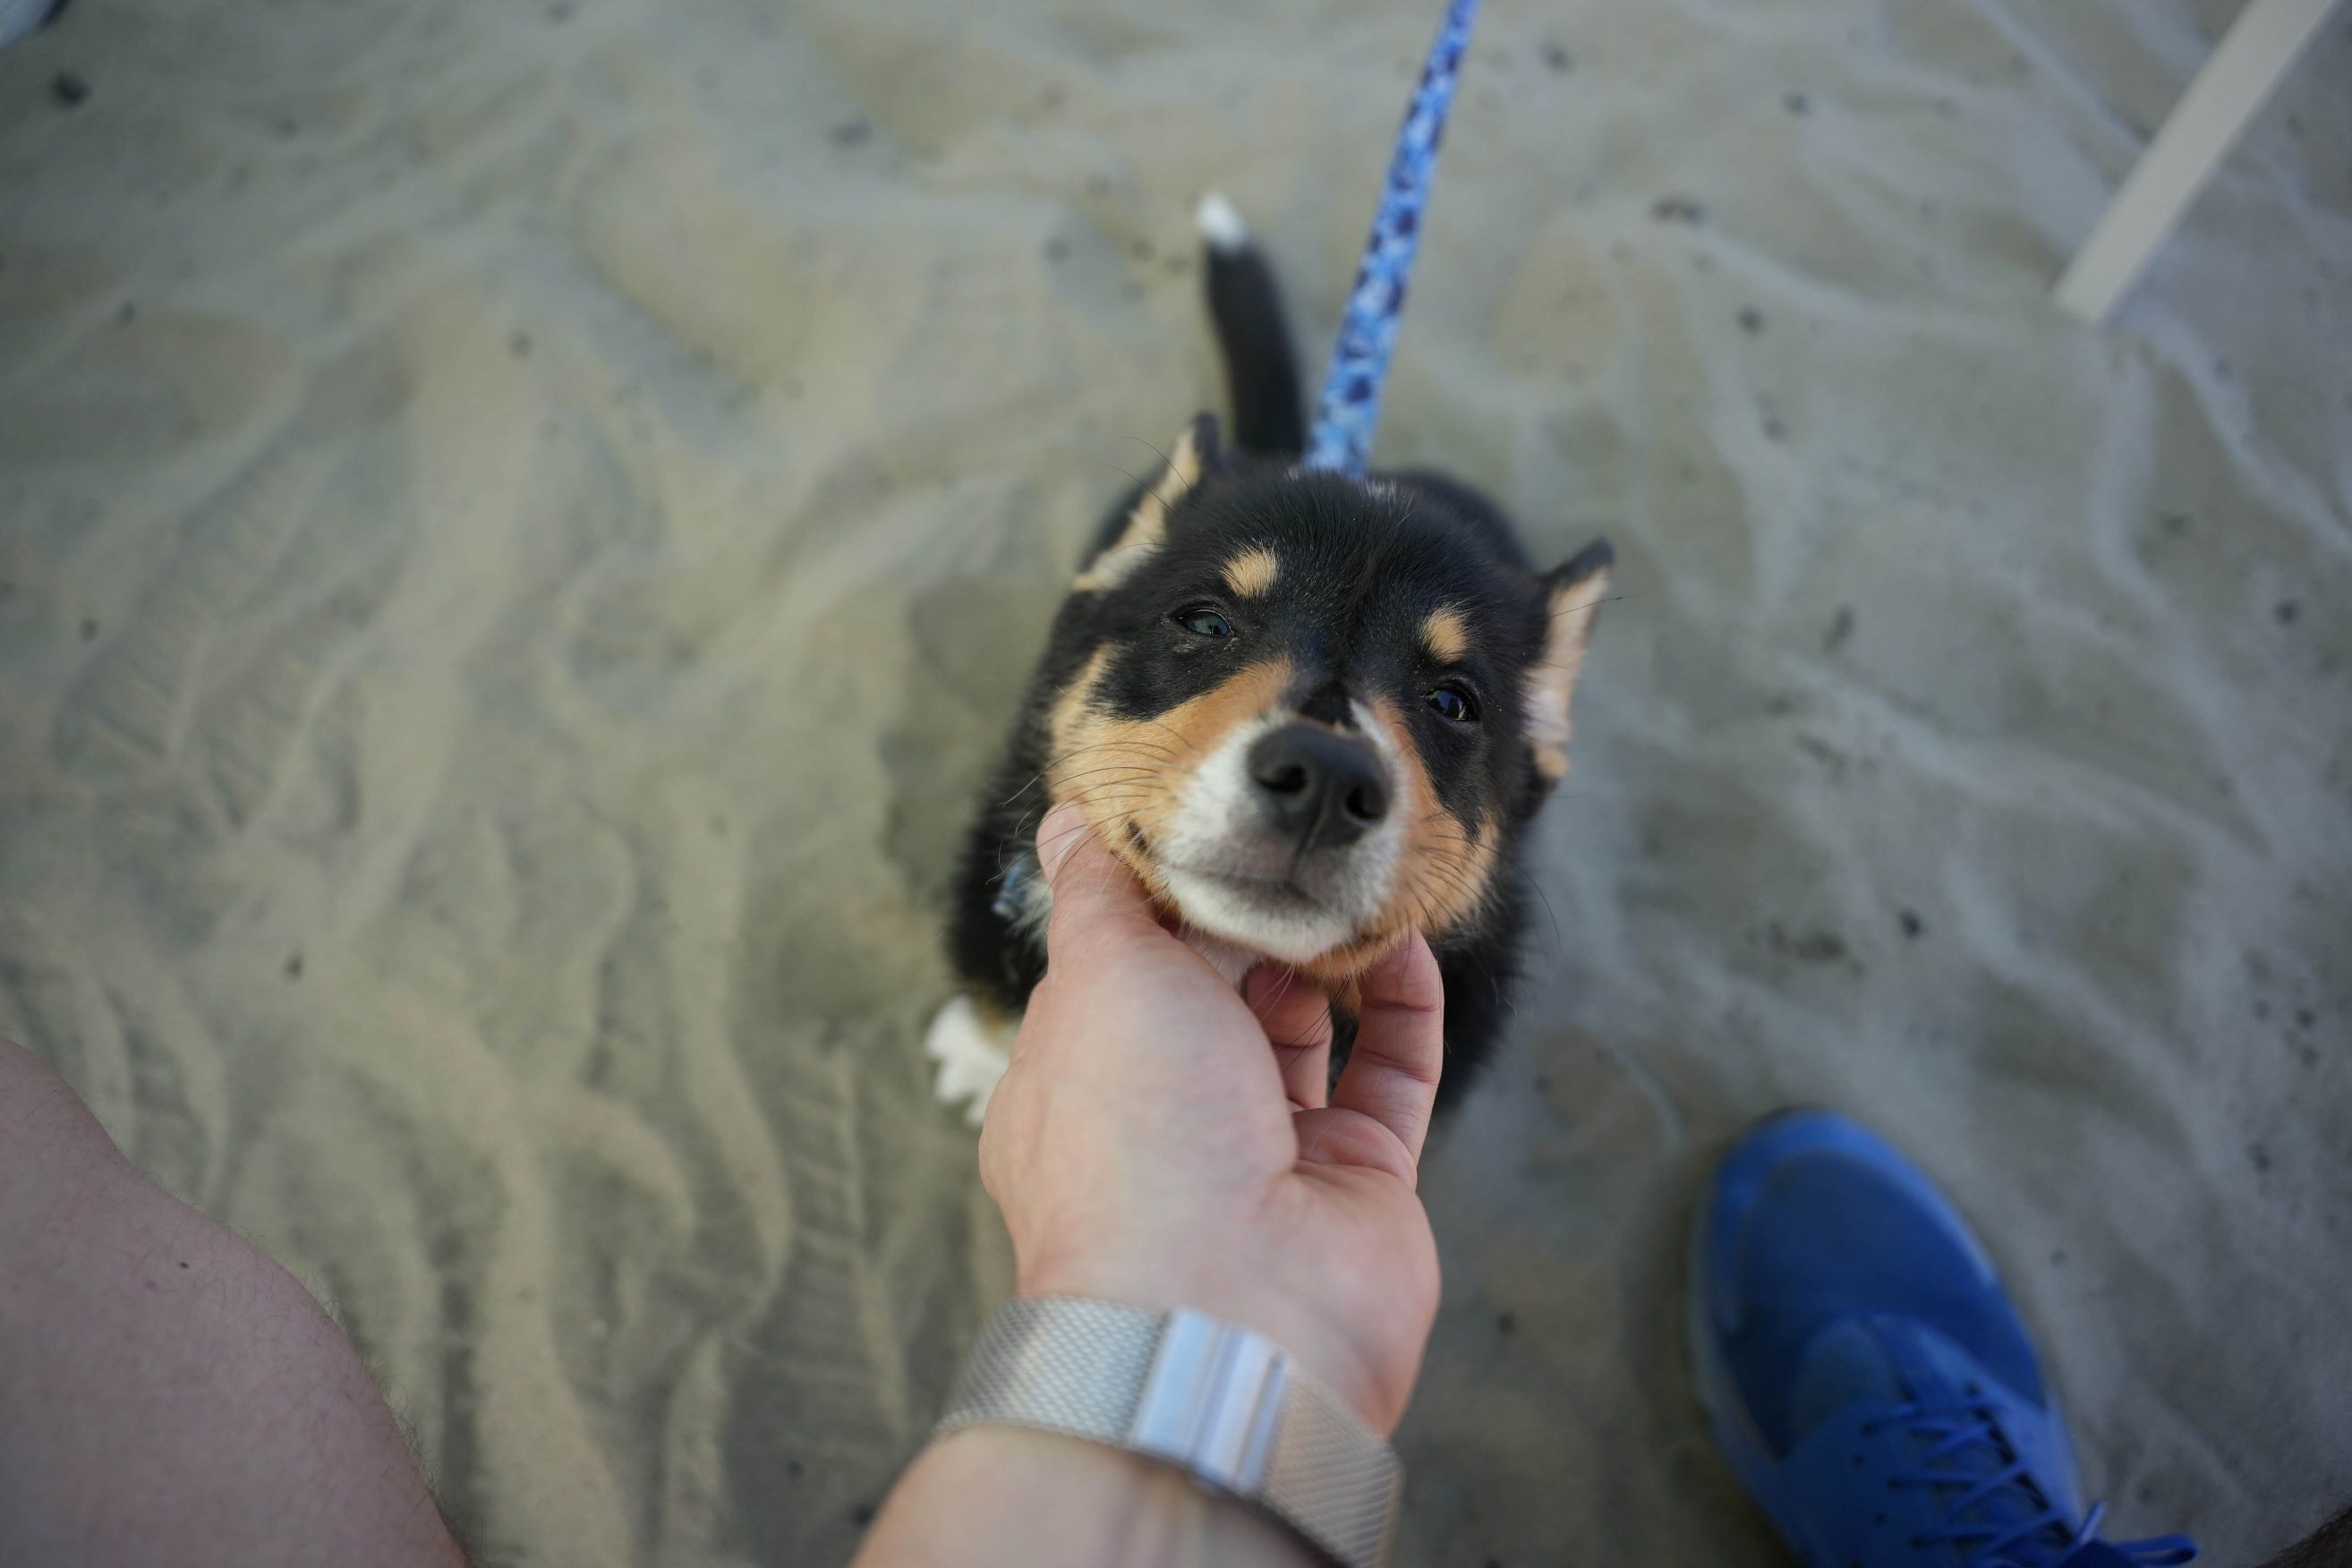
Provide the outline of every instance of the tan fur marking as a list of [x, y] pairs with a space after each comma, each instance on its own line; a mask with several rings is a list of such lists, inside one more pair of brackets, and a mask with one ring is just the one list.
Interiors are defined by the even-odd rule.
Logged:
[[1223, 580], [1230, 592], [1239, 597], [1258, 597], [1269, 592], [1280, 575], [1280, 561], [1273, 552], [1263, 547], [1255, 547], [1237, 555], [1224, 567]]
[[1193, 426], [1188, 425], [1177, 440], [1168, 462], [1138, 501], [1118, 538], [1093, 559], [1073, 585], [1076, 592], [1097, 592], [1114, 586], [1164, 541], [1168, 513], [1199, 480], [1202, 470], [1202, 458]]
[[1268, 711], [1281, 701], [1295, 678], [1286, 660], [1247, 666], [1219, 686], [1151, 720], [1131, 721], [1105, 714], [1092, 705], [1093, 693], [1108, 664], [1110, 649], [1097, 650], [1077, 679], [1056, 700], [1049, 722], [1055, 762], [1047, 771], [1047, 794], [1052, 801], [1077, 800], [1104, 841], [1137, 874], [1158, 903], [1169, 904], [1168, 889], [1160, 870], [1139, 854], [1126, 831], [1130, 825], [1156, 842], [1163, 838], [1191, 775], [1234, 728]]
[[1567, 774], [1572, 694], [1600, 605], [1610, 595], [1611, 574], [1605, 566], [1589, 575], [1554, 588], [1551, 601], [1549, 629], [1545, 651], [1528, 676], [1528, 734], [1539, 774], [1555, 784]]
[[1430, 654], [1441, 663], [1450, 664], [1459, 661], [1468, 650], [1467, 624], [1461, 611], [1448, 606], [1433, 611], [1423, 624], [1423, 639]]
[[1487, 820], [1474, 840], [1463, 823], [1441, 805], [1393, 700], [1380, 696], [1370, 702], [1377, 721], [1394, 745], [1403, 773], [1396, 796], [1399, 808], [1413, 812], [1389, 902], [1360, 938], [1301, 966], [1299, 972], [1332, 991], [1350, 984], [1412, 931], [1434, 937], [1466, 921], [1486, 899], [1496, 864], [1499, 825]]

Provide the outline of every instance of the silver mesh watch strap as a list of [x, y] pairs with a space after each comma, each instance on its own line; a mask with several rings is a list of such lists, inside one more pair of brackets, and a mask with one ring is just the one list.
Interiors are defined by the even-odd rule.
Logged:
[[1402, 1466], [1391, 1449], [1334, 1394], [1255, 1333], [1183, 1310], [1162, 1313], [1087, 1299], [1014, 1300], [990, 1320], [967, 1363], [937, 1429], [940, 1436], [971, 1425], [1008, 1425], [1046, 1430], [1149, 1455], [1175, 1465], [1212, 1489], [1253, 1502], [1276, 1515], [1343, 1568], [1377, 1568], [1386, 1556], [1402, 1487]]

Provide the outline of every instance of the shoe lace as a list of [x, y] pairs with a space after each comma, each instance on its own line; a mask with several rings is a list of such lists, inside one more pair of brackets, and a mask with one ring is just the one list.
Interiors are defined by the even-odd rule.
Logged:
[[[2078, 1527], [2050, 1504], [2003, 1431], [1996, 1410], [1982, 1403], [1906, 1405], [1863, 1427], [1865, 1433], [1895, 1426], [1922, 1445], [1916, 1468], [1891, 1475], [1890, 1487], [1933, 1489], [1947, 1520], [1913, 1538], [1916, 1547], [1947, 1542], [1959, 1550], [1966, 1568], [2055, 1568], [2095, 1539], [2105, 1505], [2094, 1503]], [[2187, 1535], [2171, 1534], [2135, 1541], [2100, 1543], [2138, 1568], [2176, 1568], [2195, 1559], [2199, 1548]], [[2008, 1518], [1964, 1518], [2004, 1494], [2023, 1504]]]

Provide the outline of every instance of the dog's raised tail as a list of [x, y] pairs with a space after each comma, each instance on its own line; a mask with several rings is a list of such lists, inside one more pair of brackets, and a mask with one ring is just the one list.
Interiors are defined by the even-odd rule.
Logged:
[[1214, 191], [1202, 199], [1195, 213], [1204, 247], [1207, 302], [1226, 370], [1235, 443], [1245, 451], [1267, 457], [1296, 457], [1304, 447], [1305, 418], [1297, 364], [1278, 288], [1270, 267], [1233, 202]]

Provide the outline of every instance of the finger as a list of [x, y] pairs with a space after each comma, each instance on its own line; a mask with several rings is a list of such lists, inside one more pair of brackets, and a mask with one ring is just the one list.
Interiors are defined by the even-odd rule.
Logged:
[[1293, 1124], [1303, 1163], [1378, 1171], [1393, 1176], [1410, 1189], [1417, 1185], [1416, 1158], [1387, 1127], [1361, 1114], [1334, 1105], [1294, 1112]]
[[1245, 996], [1273, 1047], [1288, 1100], [1301, 1110], [1325, 1106], [1329, 1089], [1329, 1059], [1333, 1031], [1329, 1003], [1319, 988], [1293, 971], [1269, 964], [1254, 970], [1245, 983]]
[[1423, 938], [1415, 933], [1375, 965], [1361, 981], [1359, 1028], [1352, 1051], [1331, 1096], [1332, 1107], [1358, 1111], [1390, 1130], [1415, 1163], [1422, 1151], [1443, 1066], [1444, 1005], [1443, 983], [1433, 956]]
[[1126, 866], [1106, 847], [1077, 805], [1065, 802], [1048, 814], [1040, 826], [1036, 844], [1041, 868], [1054, 895], [1046, 934], [1049, 963], [1076, 944], [1166, 940], [1167, 934], [1152, 913], [1140, 885]]

